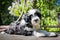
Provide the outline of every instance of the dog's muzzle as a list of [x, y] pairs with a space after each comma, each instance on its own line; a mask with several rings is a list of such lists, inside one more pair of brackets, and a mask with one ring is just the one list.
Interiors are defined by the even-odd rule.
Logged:
[[36, 19], [33, 21], [37, 22], [40, 20]]
[[40, 20], [38, 16], [34, 17], [33, 17], [31, 21], [32, 25], [33, 25], [33, 29], [36, 29], [34, 30], [39, 29], [40, 29]]

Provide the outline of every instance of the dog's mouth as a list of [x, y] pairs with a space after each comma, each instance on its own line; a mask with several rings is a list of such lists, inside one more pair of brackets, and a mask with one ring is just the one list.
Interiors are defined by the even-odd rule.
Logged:
[[40, 24], [35, 22], [33, 25], [33, 29], [35, 30], [41, 28], [39, 26]]

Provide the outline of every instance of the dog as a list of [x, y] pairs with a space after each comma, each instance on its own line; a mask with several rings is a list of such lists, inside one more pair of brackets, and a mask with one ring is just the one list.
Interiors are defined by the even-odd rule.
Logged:
[[20, 21], [11, 23], [9, 28], [8, 29], [3, 32], [5, 32], [9, 34], [13, 34], [20, 35], [30, 36], [33, 35], [37, 37], [46, 36], [56, 36], [56, 33], [50, 32], [52, 33], [42, 30], [40, 30], [40, 24], [41, 14], [39, 10], [37, 9], [30, 9], [27, 13], [23, 15], [21, 20]]

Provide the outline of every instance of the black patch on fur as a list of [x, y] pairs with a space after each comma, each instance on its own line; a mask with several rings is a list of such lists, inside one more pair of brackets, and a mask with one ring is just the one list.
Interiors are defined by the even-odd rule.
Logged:
[[41, 13], [36, 11], [35, 14], [36, 15], [41, 19]]
[[24, 17], [24, 19], [27, 23], [31, 23], [31, 16], [27, 16], [29, 15], [27, 13]]

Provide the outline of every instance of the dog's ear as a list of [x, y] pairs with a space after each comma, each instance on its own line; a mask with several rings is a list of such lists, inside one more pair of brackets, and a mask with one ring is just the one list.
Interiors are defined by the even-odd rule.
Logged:
[[38, 11], [36, 11], [35, 13], [41, 20], [41, 13]]
[[31, 20], [32, 15], [30, 15], [29, 18]]
[[24, 20], [27, 22], [31, 21], [30, 20], [30, 15], [29, 17], [27, 13], [24, 17]]

